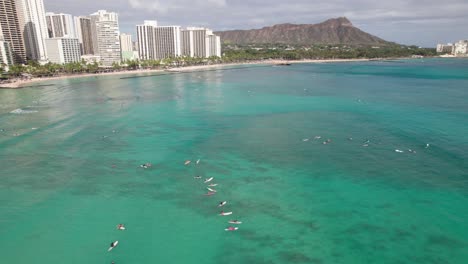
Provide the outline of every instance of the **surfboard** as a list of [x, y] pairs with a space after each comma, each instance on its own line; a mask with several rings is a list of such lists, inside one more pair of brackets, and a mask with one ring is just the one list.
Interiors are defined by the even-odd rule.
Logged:
[[219, 214], [222, 216], [225, 216], [230, 215], [234, 212], [224, 212]]
[[214, 178], [215, 177], [211, 177], [207, 179], [203, 182], [206, 183], [207, 183], [213, 180]]
[[108, 251], [110, 251], [118, 245], [118, 241], [116, 241], [115, 240], [114, 245], [113, 247], [109, 247]]
[[234, 227], [233, 229], [226, 228], [225, 231], [234, 231], [238, 230], [238, 227]]

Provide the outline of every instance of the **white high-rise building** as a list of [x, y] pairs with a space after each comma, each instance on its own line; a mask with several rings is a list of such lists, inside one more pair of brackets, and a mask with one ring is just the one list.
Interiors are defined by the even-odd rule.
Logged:
[[132, 39], [132, 35], [123, 33], [120, 34], [120, 39], [121, 51], [133, 51], [133, 49], [132, 44], [133, 46]]
[[[14, 64], [13, 53], [13, 51], [11, 47], [9, 42], [5, 41], [1, 35], [0, 38], [0, 69], [3, 69], [8, 72], [9, 66]], [[1, 25], [0, 28], [1, 30]]]
[[221, 46], [220, 37], [213, 34], [212, 30], [204, 28], [190, 27], [189, 26], [186, 30], [182, 30], [182, 48], [182, 55], [192, 57], [196, 57], [207, 58], [211, 56], [221, 56]]
[[45, 44], [45, 40], [48, 36], [46, 20], [43, 0], [17, 0], [21, 1], [21, 5], [23, 10], [24, 26], [24, 30], [23, 35], [26, 48], [26, 55], [28, 59], [43, 61], [47, 61], [47, 54]]
[[100, 21], [114, 21], [118, 23], [118, 14], [114, 12], [108, 12], [105, 10], [98, 10], [98, 11], [94, 13], [89, 16], [91, 24], [91, 42], [93, 45], [94, 54], [99, 54], [98, 40], [97, 33], [97, 22]]
[[137, 57], [133, 49], [132, 35], [122, 33], [120, 36], [121, 53], [121, 57], [122, 61], [131, 60], [133, 60], [137, 58]]
[[51, 38], [45, 40], [50, 62], [61, 64], [73, 62], [78, 62], [81, 60], [80, 47], [78, 39], [74, 38], [63, 37], [61, 38]]
[[0, 0], [0, 35], [3, 35], [4, 41], [8, 42], [11, 49], [13, 53], [13, 57], [14, 63], [24, 63], [26, 60], [26, 53], [25, 49], [24, 40], [22, 33], [24, 29], [23, 14], [23, 9], [20, 2], [15, 0]]
[[154, 58], [154, 47], [153, 28], [157, 26], [157, 21], [147, 20], [145, 20], [143, 25], [137, 25], [137, 49], [139, 53], [139, 58], [143, 60], [147, 60], [151, 58]]
[[57, 14], [50, 12], [46, 12], [46, 20], [48, 31], [48, 38], [64, 37], [77, 38], [76, 33], [73, 16], [69, 14], [62, 14], [64, 13]]
[[446, 44], [438, 44], [436, 48], [436, 52], [439, 53], [451, 53], [449, 54], [453, 53], [454, 47], [454, 45], [450, 43]]
[[[120, 31], [118, 21], [118, 14], [113, 12], [108, 12], [104, 10], [100, 10], [90, 16], [91, 20], [91, 27], [93, 42], [93, 46], [95, 53], [99, 55], [102, 63], [106, 66], [111, 66], [115, 62], [120, 63], [121, 59], [120, 37], [119, 39]], [[95, 39], [96, 41], [96, 45], [94, 45]]]
[[456, 42], [454, 46], [454, 55], [459, 56], [467, 56], [468, 54], [468, 40], [461, 40], [457, 42]]
[[210, 57], [212, 56], [221, 57], [221, 43], [220, 36], [215, 35], [213, 34], [214, 35], [209, 35], [208, 34], [206, 44], [207, 42], [207, 56]]
[[158, 59], [158, 60], [166, 58], [177, 57], [181, 55], [181, 30], [180, 26], [157, 26], [156, 21], [145, 21], [143, 25], [137, 25], [137, 34], [139, 49], [139, 57], [144, 60], [153, 59]]

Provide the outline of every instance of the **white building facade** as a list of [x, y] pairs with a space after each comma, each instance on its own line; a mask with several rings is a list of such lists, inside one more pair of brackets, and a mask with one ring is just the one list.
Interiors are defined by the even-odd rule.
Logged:
[[74, 20], [71, 14], [62, 14], [64, 13], [57, 14], [50, 12], [46, 13], [46, 14], [46, 20], [48, 31], [48, 37], [50, 38], [65, 37], [76, 38], [76, 32]]
[[214, 35], [212, 30], [204, 28], [189, 27], [182, 31], [182, 46], [181, 48], [183, 56], [195, 57], [206, 58], [213, 56], [221, 57], [221, 41], [219, 36]]
[[49, 57], [49, 61], [55, 63], [61, 64], [73, 62], [77, 62], [81, 61], [80, 51], [80, 47], [79, 42], [77, 38], [67, 38], [64, 37], [60, 38], [54, 38], [46, 39], [46, 46]]
[[145, 20], [143, 25], [137, 25], [137, 44], [139, 56], [139, 58], [143, 60], [147, 60], [151, 58], [154, 58], [154, 49], [153, 28], [157, 26], [157, 21], [147, 20]]
[[0, 0], [0, 35], [2, 35], [4, 41], [8, 42], [12, 50], [13, 54], [13, 59], [15, 63], [24, 63], [26, 60], [26, 54], [23, 35], [22, 33], [24, 29], [23, 13], [23, 9], [20, 1], [14, 0]]
[[0, 68], [2, 68], [6, 71], [8, 71], [10, 65], [13, 65], [14, 63], [13, 51], [9, 43], [3, 40], [1, 36], [0, 38]]
[[26, 51], [26, 58], [39, 61], [47, 61], [47, 54], [45, 44], [45, 40], [48, 36], [47, 27], [45, 16], [45, 12], [43, 0], [17, 0], [21, 1], [21, 5], [23, 10], [24, 26], [24, 30], [23, 34], [25, 43]]
[[454, 55], [457, 56], [468, 56], [468, 40], [461, 40], [457, 42], [456, 42], [454, 46]]
[[446, 44], [438, 44], [436, 48], [436, 52], [439, 53], [448, 53], [452, 54], [454, 50], [454, 45], [450, 43]]
[[[104, 66], [110, 66], [114, 63], [121, 63], [120, 33], [118, 21], [118, 14], [113, 12], [108, 12], [104, 10], [100, 10], [90, 16], [91, 20], [91, 27], [93, 42], [93, 48], [98, 48], [96, 49], [94, 54], [99, 55]], [[94, 45], [94, 40], [96, 40], [96, 45]]]
[[123, 61], [130, 60], [134, 60], [138, 58], [138, 55], [133, 49], [132, 35], [122, 33], [120, 36], [121, 56], [121, 60]]

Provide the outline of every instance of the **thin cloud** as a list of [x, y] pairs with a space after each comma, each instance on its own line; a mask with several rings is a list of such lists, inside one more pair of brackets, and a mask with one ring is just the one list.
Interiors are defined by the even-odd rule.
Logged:
[[468, 25], [468, 2], [464, 0], [446, 0], [442, 3], [438, 0], [398, 0], [386, 1], [364, 0], [331, 0], [327, 1], [307, 0], [245, 0], [241, 1], [229, 0], [129, 0], [125, 1], [105, 0], [82, 0], [78, 1], [66, 0], [45, 0], [46, 11], [70, 13], [74, 15], [87, 15], [99, 9], [105, 9], [119, 13], [121, 31], [130, 33], [135, 32], [135, 25], [149, 19], [156, 20], [163, 25], [198, 26], [205, 26], [217, 30], [260, 28], [266, 26], [282, 23], [290, 23], [307, 24], [318, 23], [330, 18], [345, 16], [349, 18], [353, 24], [363, 30], [387, 40], [407, 44], [417, 44], [427, 46], [433, 46], [438, 42], [451, 42], [468, 37], [468, 28], [464, 25]]

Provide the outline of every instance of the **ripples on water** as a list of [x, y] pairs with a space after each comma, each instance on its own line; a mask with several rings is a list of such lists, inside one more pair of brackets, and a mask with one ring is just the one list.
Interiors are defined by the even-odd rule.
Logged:
[[[145, 262], [182, 263], [258, 263], [466, 263], [468, 256], [467, 196], [468, 184], [467, 91], [468, 79], [466, 59], [412, 61], [293, 65], [289, 67], [251, 67], [229, 71], [212, 71], [121, 79], [117, 77], [84, 78], [57, 81], [40, 89], [0, 90], [0, 225], [9, 227], [0, 230], [0, 251], [4, 263], [31, 263], [38, 259], [45, 263], [75, 262], [80, 263], [141, 263]], [[218, 200], [230, 201], [225, 209], [243, 222], [237, 232], [224, 232], [229, 220], [219, 216]], [[193, 176], [215, 177], [218, 194], [205, 198], [206, 186]], [[119, 246], [110, 253], [106, 252], [108, 243], [119, 239]], [[183, 161], [203, 159], [199, 165], [184, 166]], [[118, 233], [114, 226], [123, 222], [128, 229]], [[138, 165], [147, 162], [155, 165], [144, 171]]]

